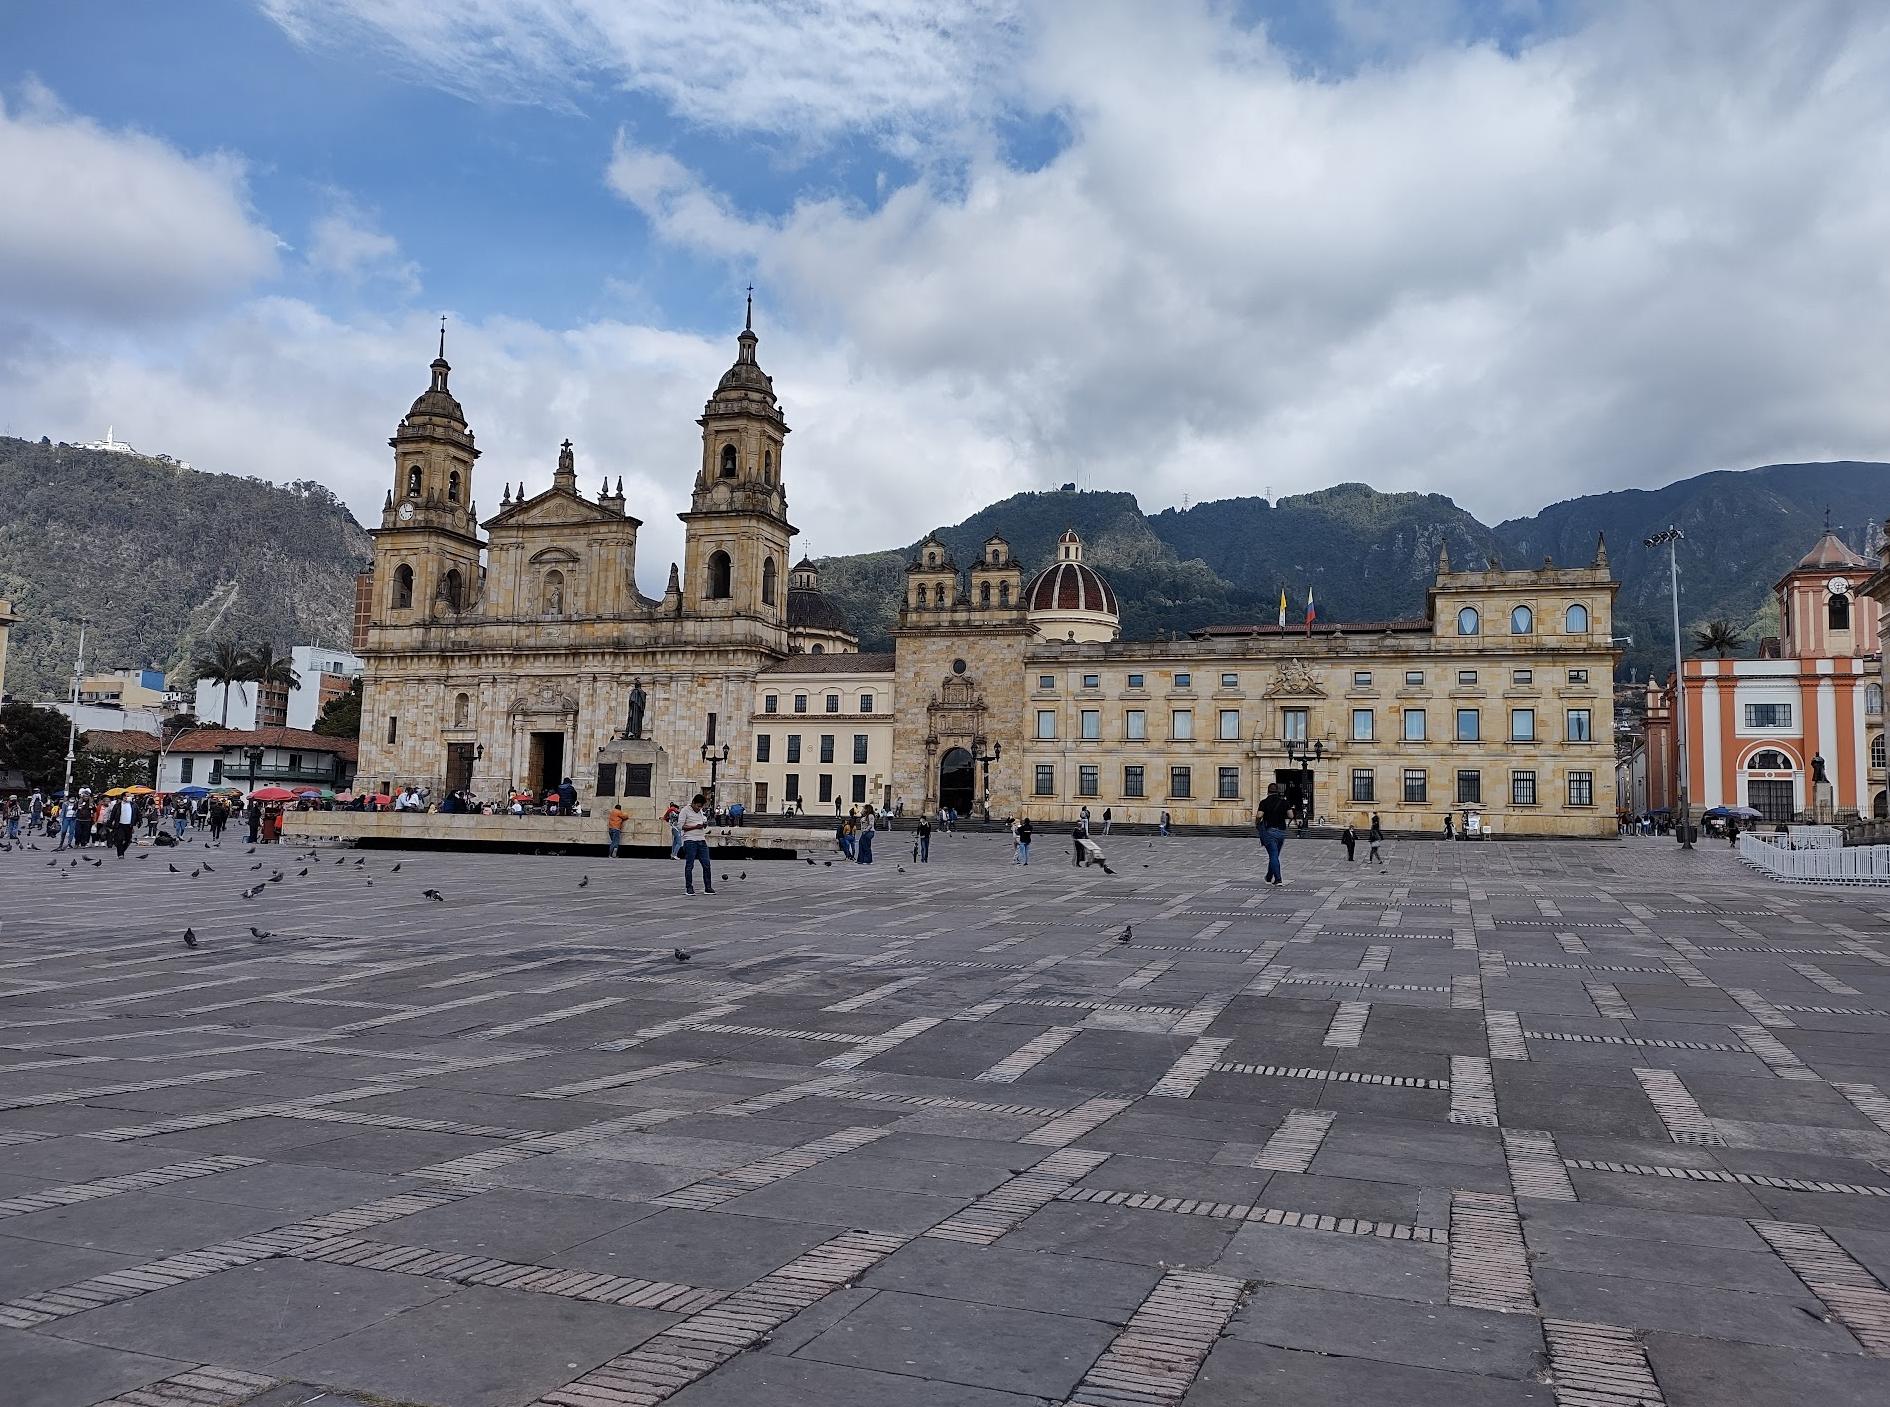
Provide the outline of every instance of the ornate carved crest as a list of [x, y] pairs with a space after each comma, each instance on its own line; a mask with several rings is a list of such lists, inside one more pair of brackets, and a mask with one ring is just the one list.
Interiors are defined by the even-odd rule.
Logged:
[[1266, 697], [1302, 695], [1323, 697], [1325, 692], [1311, 667], [1297, 657], [1281, 662], [1264, 691]]
[[510, 710], [513, 715], [536, 714], [572, 715], [578, 713], [578, 702], [574, 697], [563, 692], [551, 681], [543, 680], [521, 688]]

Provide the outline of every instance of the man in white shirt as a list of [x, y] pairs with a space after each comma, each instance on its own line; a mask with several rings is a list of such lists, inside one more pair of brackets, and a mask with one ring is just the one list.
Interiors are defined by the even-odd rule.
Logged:
[[693, 876], [696, 863], [701, 861], [705, 893], [714, 894], [707, 834], [710, 822], [706, 809], [706, 797], [698, 792], [680, 813], [678, 820], [682, 841], [682, 855], [685, 867], [685, 891], [692, 896], [695, 892]]

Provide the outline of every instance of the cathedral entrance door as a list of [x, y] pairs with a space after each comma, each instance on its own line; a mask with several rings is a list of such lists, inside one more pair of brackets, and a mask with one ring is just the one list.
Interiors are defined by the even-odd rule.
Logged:
[[941, 807], [950, 809], [962, 817], [972, 814], [976, 793], [974, 761], [971, 752], [961, 747], [955, 747], [948, 750], [941, 759], [939, 774], [939, 797]]
[[557, 787], [564, 777], [564, 734], [560, 732], [532, 732], [530, 736], [529, 771], [533, 786], [540, 795]]
[[468, 743], [453, 743], [448, 745], [446, 789], [449, 793], [465, 790], [470, 787], [475, 756], [475, 745]]

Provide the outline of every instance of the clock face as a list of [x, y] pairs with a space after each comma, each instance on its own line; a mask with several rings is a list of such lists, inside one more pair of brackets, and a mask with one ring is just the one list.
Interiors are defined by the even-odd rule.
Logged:
[[398, 516], [403, 520], [410, 520], [414, 515], [415, 511], [414, 506], [410, 501], [401, 505], [398, 512]]
[[1828, 584], [1828, 591], [1834, 595], [1841, 595], [1850, 593], [1852, 584], [1847, 577], [1838, 576], [1831, 579]]

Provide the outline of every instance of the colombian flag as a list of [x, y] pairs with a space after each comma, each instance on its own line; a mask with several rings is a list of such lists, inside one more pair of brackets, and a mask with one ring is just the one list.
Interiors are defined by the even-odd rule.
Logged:
[[1308, 636], [1315, 620], [1316, 612], [1313, 589], [1309, 584], [1307, 596], [1305, 618], [1305, 626]]

